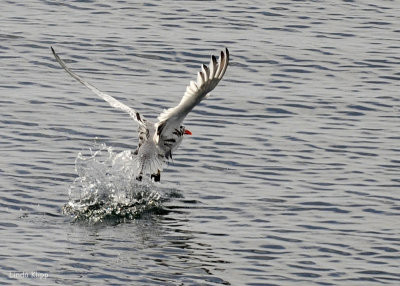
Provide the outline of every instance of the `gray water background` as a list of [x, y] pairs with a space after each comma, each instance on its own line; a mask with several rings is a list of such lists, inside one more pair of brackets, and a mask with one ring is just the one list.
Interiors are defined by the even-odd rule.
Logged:
[[[145, 3], [132, 1], [49, 1], [2, 1], [0, 8], [0, 285], [399, 285], [400, 281], [400, 194], [400, 115], [400, 1], [150, 1]], [[121, 223], [77, 223], [60, 211], [69, 199], [68, 190], [76, 178], [75, 161], [79, 152], [86, 152], [100, 142], [119, 151], [136, 148], [136, 125], [125, 113], [113, 109], [62, 71], [50, 54], [52, 44], [72, 69], [99, 88], [154, 119], [163, 109], [176, 104], [202, 64], [224, 47], [231, 49], [231, 63], [223, 80], [209, 99], [191, 113], [184, 124], [195, 134], [185, 139], [174, 160], [163, 174], [159, 190], [173, 190], [177, 195], [164, 203], [169, 213], [149, 212], [138, 218]], [[34, 271], [43, 273], [43, 279], [31, 276]]]

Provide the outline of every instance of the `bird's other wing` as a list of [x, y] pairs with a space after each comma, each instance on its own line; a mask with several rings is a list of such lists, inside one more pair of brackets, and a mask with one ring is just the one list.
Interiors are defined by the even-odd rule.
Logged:
[[87, 82], [80, 77], [69, 69], [66, 65], [65, 63], [59, 56], [51, 46], [51, 49], [54, 56], [57, 61], [66, 72], [76, 80], [85, 86], [100, 97], [101, 98], [107, 102], [113, 107], [129, 113], [130, 116], [141, 125], [145, 125], [145, 118], [141, 116], [138, 112], [124, 104], [120, 102], [113, 97], [101, 91], [91, 84]]
[[211, 56], [211, 59], [209, 67], [203, 64], [197, 76], [197, 81], [191, 81], [189, 85], [187, 86], [186, 91], [179, 104], [175, 107], [163, 111], [158, 118], [159, 121], [156, 125], [157, 131], [154, 136], [154, 141], [158, 142], [160, 136], [164, 133], [170, 133], [179, 128], [179, 127], [188, 113], [199, 103], [204, 99], [209, 97], [211, 92], [218, 84], [224, 75], [229, 62], [229, 52], [226, 47], [225, 50], [221, 52], [219, 60], [217, 61], [215, 56]]

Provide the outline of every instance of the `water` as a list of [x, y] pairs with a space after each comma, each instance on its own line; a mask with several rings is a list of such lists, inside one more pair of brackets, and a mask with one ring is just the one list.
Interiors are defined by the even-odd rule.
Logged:
[[[396, 1], [355, 1], [329, 2], [274, 1], [230, 2], [172, 1], [137, 3], [122, 1], [72, 1], [62, 4], [56, 1], [8, 1], [1, 4], [0, 21], [0, 179], [0, 285], [378, 285], [398, 285], [400, 281], [399, 267], [400, 235], [399, 223], [400, 117], [399, 89], [400, 85], [400, 4]], [[209, 99], [191, 113], [184, 124], [195, 134], [186, 138], [157, 185], [147, 181], [129, 184], [129, 173], [123, 177], [107, 159], [136, 147], [136, 124], [125, 114], [112, 108], [69, 77], [56, 63], [50, 51], [52, 44], [71, 68], [90, 82], [153, 119], [165, 108], [175, 105], [201, 65], [226, 45], [231, 51], [231, 64], [224, 79]], [[82, 180], [82, 174], [99, 183], [91, 190]], [[70, 203], [75, 203], [72, 214], [63, 213]], [[97, 212], [90, 214], [84, 210], [91, 203]], [[82, 165], [79, 153], [90, 162]]]

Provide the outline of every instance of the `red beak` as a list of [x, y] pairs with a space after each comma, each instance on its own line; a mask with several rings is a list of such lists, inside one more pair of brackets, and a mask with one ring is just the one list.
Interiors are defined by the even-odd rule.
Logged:
[[188, 135], [192, 135], [192, 133], [188, 130], [185, 129], [184, 134]]

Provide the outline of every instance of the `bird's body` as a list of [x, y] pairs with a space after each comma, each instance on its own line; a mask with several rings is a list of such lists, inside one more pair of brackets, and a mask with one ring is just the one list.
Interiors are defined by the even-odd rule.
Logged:
[[178, 148], [182, 141], [184, 135], [191, 135], [191, 132], [186, 129], [182, 124], [185, 117], [194, 107], [204, 99], [209, 97], [210, 93], [217, 85], [225, 73], [229, 62], [229, 53], [227, 49], [222, 52], [218, 62], [214, 56], [211, 57], [210, 67], [203, 65], [197, 77], [197, 81], [191, 81], [183, 97], [180, 102], [176, 107], [165, 110], [158, 117], [158, 122], [154, 123], [147, 120], [139, 113], [135, 110], [125, 105], [109, 95], [102, 92], [92, 85], [87, 82], [70, 70], [56, 52], [51, 48], [54, 55], [59, 64], [75, 79], [106, 101], [113, 107], [120, 109], [130, 114], [133, 119], [139, 123], [139, 140], [138, 147], [134, 153], [139, 179], [144, 174], [151, 174], [155, 181], [159, 181], [160, 177], [160, 172], [166, 162], [172, 158], [172, 153]]

